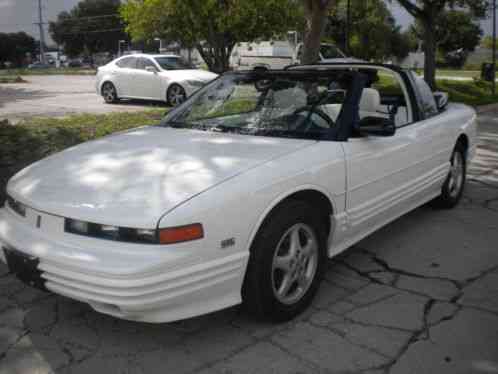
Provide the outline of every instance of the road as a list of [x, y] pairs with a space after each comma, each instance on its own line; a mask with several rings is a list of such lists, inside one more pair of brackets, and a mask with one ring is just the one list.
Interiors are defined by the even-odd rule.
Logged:
[[100, 114], [123, 111], [139, 111], [159, 105], [163, 106], [167, 104], [134, 101], [111, 105], [105, 104], [103, 100], [95, 91], [95, 77], [80, 75], [42, 75], [38, 76], [27, 76], [23, 78], [29, 83], [17, 84], [0, 84], [0, 120], [6, 118], [12, 120], [36, 116], [61, 116], [79, 113], [91, 113]]
[[43, 293], [25, 286], [8, 273], [5, 266], [0, 266], [0, 374], [97, 373], [196, 373], [200, 374], [231, 373], [298, 373], [437, 374], [498, 373], [498, 110], [480, 115], [479, 134], [481, 143], [477, 157], [469, 169], [469, 179], [463, 201], [455, 210], [437, 210], [424, 206], [397, 220], [329, 262], [325, 280], [312, 307], [294, 321], [279, 325], [262, 324], [253, 320], [237, 307], [180, 322], [156, 325], [122, 321], [93, 311], [87, 305], [58, 296]]

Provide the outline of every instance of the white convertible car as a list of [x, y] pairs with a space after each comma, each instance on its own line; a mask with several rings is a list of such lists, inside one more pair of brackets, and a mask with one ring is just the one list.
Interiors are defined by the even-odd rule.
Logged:
[[439, 207], [451, 208], [459, 202], [465, 184], [466, 166], [476, 151], [476, 113], [466, 105], [448, 104], [443, 93], [434, 95], [423, 80], [411, 72], [393, 66], [357, 63], [289, 67], [279, 71], [226, 73], [171, 111], [159, 125], [138, 128], [76, 146], [37, 162], [15, 175], [8, 183], [6, 207], [0, 211], [0, 257], [20, 279], [32, 285], [90, 304], [95, 310], [128, 320], [163, 322], [192, 317], [242, 303], [253, 315], [275, 321], [289, 320], [309, 305], [317, 290], [327, 260], [389, 222], [430, 200]]
[[119, 58], [98, 69], [96, 80], [96, 92], [103, 97], [106, 103], [114, 103], [122, 99], [140, 99], [160, 101], [164, 101], [172, 106], [179, 105], [194, 92], [218, 76], [214, 73], [192, 67], [180, 57], [175, 55], [161, 55], [135, 54]]

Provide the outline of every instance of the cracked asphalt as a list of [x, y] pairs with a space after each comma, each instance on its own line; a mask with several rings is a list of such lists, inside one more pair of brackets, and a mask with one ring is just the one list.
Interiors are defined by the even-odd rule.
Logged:
[[306, 373], [421, 374], [498, 373], [498, 109], [479, 115], [480, 146], [477, 157], [468, 170], [468, 180], [463, 202], [454, 210], [437, 210], [424, 206], [397, 220], [329, 262], [325, 279], [312, 307], [294, 321], [279, 325], [262, 324], [253, 320], [237, 307], [200, 317], [174, 323], [154, 325], [124, 321], [94, 312], [87, 305], [26, 287], [7, 272], [6, 266], [0, 267], [0, 373], [107, 373]]

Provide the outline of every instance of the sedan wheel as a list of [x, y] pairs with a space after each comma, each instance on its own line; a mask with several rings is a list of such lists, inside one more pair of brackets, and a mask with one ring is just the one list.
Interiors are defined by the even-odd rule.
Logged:
[[278, 207], [266, 218], [265, 222], [259, 230], [251, 247], [251, 252], [242, 290], [243, 303], [249, 312], [259, 318], [277, 322], [286, 321], [294, 317], [310, 305], [320, 283], [326, 263], [326, 220], [319, 214], [318, 210], [301, 201], [289, 201]]
[[106, 103], [114, 103], [118, 101], [117, 92], [114, 85], [109, 82], [104, 83], [104, 84], [102, 88], [102, 95]]
[[169, 88], [167, 94], [167, 100], [168, 104], [172, 106], [176, 106], [179, 105], [185, 101], [187, 97], [184, 88], [177, 84], [172, 84]]

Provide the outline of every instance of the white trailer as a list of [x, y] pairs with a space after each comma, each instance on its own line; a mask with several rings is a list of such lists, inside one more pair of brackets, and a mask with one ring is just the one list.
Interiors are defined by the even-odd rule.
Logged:
[[[262, 41], [260, 42], [244, 42], [240, 43], [233, 49], [230, 60], [231, 67], [235, 70], [242, 70], [259, 68], [262, 69], [281, 69], [286, 66], [300, 63], [302, 52], [302, 42], [296, 45], [287, 41]], [[331, 62], [359, 62], [359, 60], [346, 57], [344, 53], [333, 44], [322, 43], [320, 50], [320, 62], [324, 63]]]

